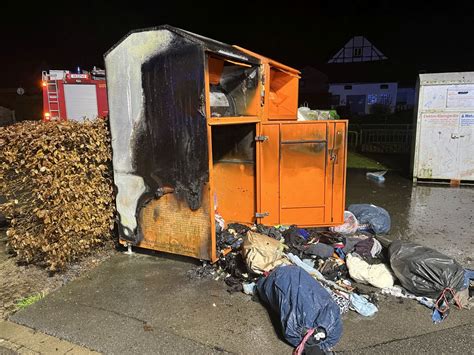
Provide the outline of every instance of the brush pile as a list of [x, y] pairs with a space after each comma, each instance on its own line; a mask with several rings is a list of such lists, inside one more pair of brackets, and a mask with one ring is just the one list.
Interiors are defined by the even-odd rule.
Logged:
[[9, 247], [17, 256], [19, 262], [28, 264], [33, 263], [47, 268], [51, 271], [62, 270], [71, 262], [111, 242], [114, 212], [110, 138], [106, 121], [101, 119], [88, 122], [49, 122], [27, 121], [14, 125], [0, 128], [0, 203], [0, 211], [11, 222], [7, 231]]

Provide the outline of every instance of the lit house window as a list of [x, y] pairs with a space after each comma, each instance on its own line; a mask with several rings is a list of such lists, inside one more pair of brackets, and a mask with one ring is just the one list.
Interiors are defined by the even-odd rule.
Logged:
[[391, 98], [389, 94], [380, 94], [380, 96], [378, 102], [379, 103], [385, 105], [390, 105], [391, 101]]
[[375, 94], [368, 94], [367, 99], [367, 101], [368, 105], [372, 105], [377, 103], [377, 95]]
[[353, 49], [353, 56], [356, 57], [361, 57], [362, 55], [362, 47], [356, 47], [354, 48]]

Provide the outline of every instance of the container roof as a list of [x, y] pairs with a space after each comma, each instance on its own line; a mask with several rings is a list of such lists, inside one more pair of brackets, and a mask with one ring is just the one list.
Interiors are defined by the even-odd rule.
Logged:
[[228, 44], [203, 36], [178, 28], [168, 25], [159, 26], [141, 29], [133, 30], [128, 33], [123, 37], [111, 48], [104, 54], [104, 58], [115, 48], [121, 44], [124, 40], [132, 34], [136, 33], [152, 31], [167, 30], [175, 34], [191, 41], [202, 47], [207, 51], [215, 54], [224, 57], [234, 60], [252, 64], [260, 64], [260, 60], [245, 52]]

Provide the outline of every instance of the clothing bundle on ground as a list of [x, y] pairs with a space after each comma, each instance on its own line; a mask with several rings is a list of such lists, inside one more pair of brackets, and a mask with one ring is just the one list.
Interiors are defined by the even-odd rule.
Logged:
[[304, 270], [297, 266], [280, 266], [270, 273], [268, 277], [259, 279], [257, 286], [258, 293], [262, 301], [270, 307], [273, 311], [279, 315], [280, 322], [285, 339], [294, 346], [298, 346], [308, 330], [315, 329], [324, 333], [324, 337], [318, 341], [312, 339], [312, 343], [317, 343], [322, 350], [334, 347], [342, 335], [342, 322], [338, 305], [334, 301], [329, 292]]
[[[474, 273], [463, 269], [456, 261], [434, 250], [410, 242], [396, 241], [388, 247], [384, 239], [384, 248], [377, 238], [390, 230], [391, 221], [388, 212], [380, 207], [367, 204], [351, 205], [344, 215], [345, 221], [343, 225], [329, 228], [300, 228], [296, 226], [268, 226], [260, 225], [248, 226], [236, 223], [226, 224], [220, 215], [216, 221], [216, 244], [219, 257], [217, 270], [212, 276], [223, 276], [229, 292], [243, 292], [249, 295], [257, 294], [264, 303], [279, 316], [282, 331], [287, 341], [300, 351], [325, 351], [334, 346], [342, 335], [342, 316], [352, 310], [365, 317], [374, 316], [378, 311], [377, 293], [412, 299], [431, 309], [433, 322], [437, 323], [447, 316], [450, 303], [460, 304], [458, 290], [466, 290]], [[192, 273], [198, 275], [209, 275], [208, 267], [205, 271]], [[378, 291], [360, 291], [374, 286]]]

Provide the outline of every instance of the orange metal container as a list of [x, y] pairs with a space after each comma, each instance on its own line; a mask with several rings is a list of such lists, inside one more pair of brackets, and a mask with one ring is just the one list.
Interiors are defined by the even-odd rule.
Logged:
[[[197, 109], [205, 124], [200, 123], [202, 138], [207, 142], [206, 167], [199, 194], [201, 200], [198, 208], [190, 208], [189, 199], [185, 201], [180, 193], [183, 189], [180, 184], [165, 183], [168, 193], [151, 196], [137, 204], [137, 240], [122, 235], [123, 244], [130, 242], [141, 247], [190, 256], [201, 259], [216, 260], [215, 213], [219, 213], [228, 223], [296, 224], [303, 227], [342, 225], [345, 199], [347, 120], [297, 121], [299, 71], [265, 57], [236, 46], [221, 47], [222, 43], [206, 39], [203, 64], [203, 93], [199, 99], [203, 106]], [[111, 115], [112, 135], [114, 139], [114, 122], [121, 122], [122, 117], [113, 113], [131, 109], [122, 100], [115, 105], [111, 99]], [[152, 30], [172, 33], [190, 39], [202, 47], [203, 38], [167, 26]], [[117, 60], [109, 55], [108, 76], [121, 68], [123, 59]], [[195, 128], [184, 122], [184, 128], [169, 130], [170, 139], [176, 141], [178, 135]], [[117, 190], [128, 192], [128, 184], [114, 164], [115, 177], [123, 180]], [[121, 89], [121, 83], [108, 82], [113, 91]], [[164, 181], [159, 175], [159, 165], [152, 178], [157, 181]], [[126, 207], [128, 195], [117, 200]], [[120, 142], [115, 141], [114, 151], [121, 149]], [[125, 47], [124, 55], [129, 56], [132, 51]], [[170, 85], [176, 85], [178, 90], [180, 83], [170, 80]], [[196, 119], [190, 118], [189, 124], [196, 125]], [[160, 90], [152, 89], [148, 95], [153, 95]], [[188, 164], [190, 157], [186, 157], [181, 164]], [[161, 126], [154, 126], [153, 130], [159, 130]], [[194, 144], [191, 138], [188, 144]]]

